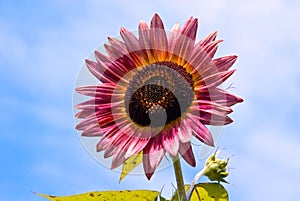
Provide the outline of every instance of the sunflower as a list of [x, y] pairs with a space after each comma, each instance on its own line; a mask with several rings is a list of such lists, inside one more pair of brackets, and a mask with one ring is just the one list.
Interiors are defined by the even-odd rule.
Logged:
[[233, 74], [235, 70], [229, 70], [238, 57], [234, 55], [212, 59], [221, 40], [216, 40], [216, 31], [210, 34], [195, 44], [198, 23], [198, 19], [192, 17], [187, 20], [181, 29], [177, 22], [170, 32], [166, 32], [162, 21], [158, 14], [154, 14], [149, 27], [143, 20], [139, 24], [137, 36], [123, 27], [120, 31], [121, 39], [108, 37], [108, 43], [104, 45], [107, 55], [95, 50], [95, 61], [85, 59], [86, 66], [89, 70], [99, 81], [97, 85], [77, 87], [76, 92], [92, 98], [76, 106], [80, 111], [76, 114], [77, 118], [84, 119], [75, 127], [82, 132], [82, 136], [102, 136], [97, 145], [97, 152], [104, 151], [104, 158], [113, 157], [111, 168], [113, 169], [123, 164], [128, 158], [143, 152], [143, 167], [146, 176], [149, 180], [166, 153], [174, 157], [180, 155], [191, 166], [195, 167], [196, 163], [191, 144], [192, 136], [209, 146], [214, 146], [213, 138], [206, 125], [214, 125], [221, 126], [231, 123], [232, 119], [228, 116], [232, 111], [231, 106], [244, 100], [221, 89], [220, 85]]

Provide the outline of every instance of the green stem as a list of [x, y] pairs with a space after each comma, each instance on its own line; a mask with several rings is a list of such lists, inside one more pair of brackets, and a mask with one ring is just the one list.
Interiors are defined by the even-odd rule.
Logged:
[[172, 157], [174, 170], [175, 171], [175, 175], [177, 183], [178, 193], [179, 193], [179, 197], [181, 200], [182, 201], [187, 201], [185, 190], [184, 184], [182, 171], [181, 168], [180, 160], [178, 156], [178, 154], [176, 157]]

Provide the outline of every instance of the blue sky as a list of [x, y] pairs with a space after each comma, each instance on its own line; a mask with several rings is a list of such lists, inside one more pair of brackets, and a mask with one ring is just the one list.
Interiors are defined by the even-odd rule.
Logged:
[[[74, 128], [72, 101], [75, 80], [85, 58], [97, 47], [106, 41], [107, 36], [118, 36], [120, 26], [133, 30], [137, 29], [138, 22], [142, 19], [149, 22], [155, 12], [159, 13], [169, 30], [176, 21], [183, 23], [190, 15], [199, 18], [198, 40], [212, 31], [218, 30], [218, 38], [224, 40], [218, 51], [217, 56], [232, 54], [238, 54], [239, 58], [235, 65], [237, 72], [227, 84], [233, 83], [234, 87], [230, 91], [244, 98], [244, 103], [234, 107], [235, 112], [230, 116], [236, 121], [223, 129], [222, 137], [218, 144], [224, 151], [222, 156], [233, 156], [230, 162], [231, 170], [229, 180], [231, 184], [226, 186], [233, 201], [294, 200], [297, 195], [300, 172], [300, 135], [300, 73], [298, 61], [300, 54], [300, 28], [299, 1], [272, 0], [232, 1], [221, 0], [203, 1], [192, 0], [182, 1], [140, 1], [136, 0], [130, 1], [76, 1], [64, 0], [42, 1], [9, 1], [1, 0], [0, 5], [0, 46], [1, 112], [0, 157], [1, 161], [0, 184], [0, 200], [21, 201], [25, 200], [38, 201], [45, 200], [32, 194], [31, 191], [52, 194], [65, 195], [94, 190], [147, 188], [159, 190], [164, 186], [166, 198], [171, 194], [173, 178], [169, 178], [173, 168], [168, 168], [155, 174], [150, 182], [143, 176], [129, 176], [119, 184], [119, 173], [111, 171], [101, 165], [88, 154], [80, 141]], [[184, 165], [184, 171], [186, 183], [190, 182], [197, 170]], [[198, 169], [204, 161], [199, 161]]]

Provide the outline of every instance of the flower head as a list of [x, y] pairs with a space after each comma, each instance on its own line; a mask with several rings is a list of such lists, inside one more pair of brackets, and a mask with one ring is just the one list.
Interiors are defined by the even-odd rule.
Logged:
[[76, 89], [78, 93], [93, 97], [77, 105], [79, 111], [75, 117], [84, 119], [75, 127], [82, 132], [82, 136], [102, 136], [97, 146], [97, 151], [104, 151], [104, 158], [113, 156], [112, 169], [123, 164], [125, 160], [138, 153], [143, 152], [143, 167], [146, 175], [149, 180], [167, 151], [171, 156], [175, 156], [179, 153], [186, 162], [192, 166], [196, 164], [191, 144], [192, 135], [204, 143], [213, 147], [214, 143], [212, 135], [205, 125], [216, 125], [221, 126], [232, 122], [231, 118], [226, 116], [232, 112], [231, 106], [243, 100], [219, 88], [220, 84], [233, 74], [235, 70], [229, 70], [237, 58], [235, 55], [212, 59], [221, 40], [216, 40], [216, 31], [210, 34], [195, 44], [198, 22], [197, 18], [189, 18], [181, 29], [178, 23], [167, 33], [160, 17], [156, 13], [151, 20], [150, 27], [143, 21], [139, 22], [138, 37], [124, 28], [120, 29], [121, 40], [109, 37], [108, 40], [109, 44], [104, 45], [107, 55], [95, 50], [96, 61], [86, 60], [86, 66], [95, 77], [99, 79], [99, 84], [91, 86], [83, 86]]

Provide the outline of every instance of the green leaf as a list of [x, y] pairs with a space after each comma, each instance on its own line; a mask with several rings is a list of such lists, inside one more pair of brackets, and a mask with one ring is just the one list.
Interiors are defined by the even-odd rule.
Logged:
[[123, 191], [99, 191], [91, 192], [80, 194], [68, 196], [52, 196], [44, 194], [36, 194], [38, 195], [53, 201], [117, 201], [155, 201], [160, 193], [158, 191], [142, 190], [125, 190]]
[[[228, 201], [228, 194], [226, 190], [221, 184], [217, 183], [200, 183], [196, 185], [190, 199], [190, 201]], [[171, 201], [179, 201], [179, 199], [176, 191], [171, 199]], [[186, 192], [188, 191], [189, 187], [189, 185], [185, 185]]]
[[123, 165], [122, 169], [122, 173], [120, 177], [119, 182], [121, 182], [124, 177], [136, 167], [142, 162], [143, 151], [142, 153], [142, 151], [137, 154], [132, 156], [133, 157], [128, 158]]
[[201, 183], [196, 185], [192, 194], [190, 201], [228, 201], [228, 194], [226, 190], [221, 184], [217, 183]]

